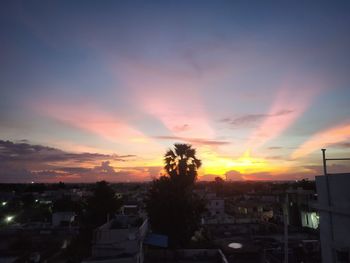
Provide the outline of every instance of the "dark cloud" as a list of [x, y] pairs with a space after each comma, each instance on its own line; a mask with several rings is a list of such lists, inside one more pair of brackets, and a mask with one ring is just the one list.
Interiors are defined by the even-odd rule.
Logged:
[[[350, 165], [348, 164], [328, 164], [327, 167], [327, 171], [329, 174], [344, 173], [349, 173], [350, 171]], [[323, 166], [321, 165], [305, 165], [307, 166], [302, 166], [305, 168], [309, 170], [310, 170], [311, 173], [315, 175], [323, 175], [324, 173]]]
[[272, 114], [247, 114], [239, 117], [233, 118], [226, 118], [221, 120], [221, 122], [227, 123], [231, 125], [232, 126], [239, 127], [244, 126], [249, 126], [254, 124], [266, 118], [270, 118], [282, 116], [290, 114], [295, 111], [286, 109], [274, 113]]
[[211, 174], [203, 174], [205, 175], [200, 175], [202, 176], [198, 177], [198, 180], [203, 181], [214, 181], [216, 177], [220, 177], [224, 179], [222, 176], [223, 175]]
[[111, 166], [110, 165], [110, 161], [103, 161], [100, 166], [95, 166], [92, 170], [97, 173], [102, 174], [109, 175], [107, 176], [115, 175], [117, 174], [113, 167]]
[[273, 155], [271, 156], [267, 156], [263, 157], [266, 159], [275, 160], [284, 160], [288, 159], [284, 156], [280, 155]]
[[268, 116], [267, 114], [248, 114], [243, 116], [231, 119], [226, 117], [225, 122], [227, 122], [231, 125], [236, 126], [248, 125], [247, 124], [255, 123]]
[[181, 141], [193, 144], [194, 145], [210, 145], [212, 146], [227, 145], [232, 143], [227, 141], [212, 140], [197, 138], [191, 138], [175, 136], [154, 136], [154, 138], [162, 140], [170, 140]]
[[136, 156], [134, 155], [115, 155], [117, 154], [110, 155], [95, 153], [71, 153], [63, 151], [59, 149], [40, 145], [33, 145], [26, 142], [21, 142], [15, 143], [10, 141], [6, 141], [0, 140], [0, 161], [29, 162], [62, 162], [66, 161], [83, 162], [110, 159], [120, 161], [124, 161], [128, 158]]
[[110, 161], [102, 161], [100, 165], [95, 166], [91, 168], [79, 167], [60, 167], [54, 170], [55, 172], [62, 173], [78, 175], [82, 176], [87, 175], [110, 176], [108, 177], [118, 175], [117, 170], [116, 172], [115, 168], [110, 165]]
[[[126, 161], [136, 155], [113, 155], [94, 153], [71, 153], [55, 148], [39, 145], [33, 145], [25, 141], [21, 141], [15, 142], [0, 140], [0, 182], [29, 182], [33, 181], [48, 182], [60, 180], [73, 180], [79, 182], [90, 181], [90, 182], [102, 179], [114, 181], [131, 180], [135, 173], [129, 170], [118, 171], [111, 165], [111, 161]], [[100, 161], [100, 165], [93, 165]]]
[[63, 172], [59, 170], [41, 170], [37, 171], [33, 171], [29, 173], [32, 175], [33, 180], [35, 179], [44, 180], [48, 178], [51, 179], [64, 175], [68, 174], [70, 173]]
[[279, 146], [272, 146], [267, 148], [270, 150], [276, 150], [283, 149], [283, 147]]
[[0, 183], [4, 183], [23, 182], [28, 183], [34, 180], [35, 177], [33, 175], [29, 170], [23, 167], [12, 166], [12, 165], [5, 163], [0, 163]]
[[51, 175], [58, 176], [60, 180], [67, 178], [73, 178], [75, 182], [103, 180], [117, 182], [124, 181], [148, 181], [159, 176], [162, 167], [153, 166], [151, 167], [128, 167], [118, 168], [111, 166], [110, 161], [104, 161], [99, 165], [89, 168], [73, 167], [69, 167], [57, 168], [56, 170], [50, 171]]
[[77, 174], [75, 173], [82, 174], [87, 173], [91, 170], [90, 168], [78, 167], [60, 167], [59, 169], [58, 167], [56, 171], [73, 174]]
[[230, 170], [232, 171], [229, 171], [225, 173], [225, 178], [226, 176], [227, 180], [237, 181], [241, 181], [245, 179], [244, 178], [243, 175], [239, 172], [234, 170]]
[[95, 182], [101, 180], [116, 182], [139, 181], [148, 181], [159, 176], [162, 167], [128, 167], [118, 168], [111, 166], [110, 161], [105, 161], [98, 165], [90, 168], [80, 167], [56, 167], [49, 169], [43, 169], [31, 170], [24, 168], [19, 168], [9, 165], [0, 164], [0, 173], [1, 183], [29, 183], [33, 181], [38, 182], [56, 182], [60, 181], [75, 182]]
[[350, 148], [350, 142], [340, 142], [342, 143], [337, 143], [332, 145], [332, 147], [343, 148], [347, 148], [345, 149]]

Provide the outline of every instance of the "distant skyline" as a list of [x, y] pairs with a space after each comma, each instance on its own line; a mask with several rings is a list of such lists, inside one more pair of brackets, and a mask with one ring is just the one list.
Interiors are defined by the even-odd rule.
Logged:
[[[197, 150], [197, 156], [203, 163], [200, 173], [200, 180], [211, 180], [216, 176], [236, 180], [290, 180], [310, 178], [322, 173], [320, 148], [328, 148], [327, 155], [334, 157], [350, 157], [350, 1], [312, 1], [189, 1], [1, 1], [0, 9], [0, 182], [78, 182], [102, 180], [115, 181], [136, 181], [149, 180], [158, 176], [163, 165], [163, 154], [175, 143], [191, 143]], [[349, 163], [330, 163], [329, 172], [350, 172]]]

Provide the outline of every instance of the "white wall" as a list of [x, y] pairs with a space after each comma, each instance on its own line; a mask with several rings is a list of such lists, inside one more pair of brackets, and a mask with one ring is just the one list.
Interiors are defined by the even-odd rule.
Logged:
[[211, 199], [207, 201], [209, 202], [208, 203], [207, 208], [212, 216], [219, 215], [224, 215], [225, 211], [225, 204], [224, 199]]
[[[335, 255], [334, 251], [338, 249], [350, 249], [350, 174], [343, 174], [339, 175], [328, 175], [331, 204], [330, 208], [328, 205], [328, 200], [326, 178], [325, 176], [316, 176], [316, 182], [318, 197], [318, 204], [320, 219], [320, 233], [322, 252], [322, 259], [324, 263], [335, 262]], [[333, 243], [332, 240], [332, 234], [333, 236]]]

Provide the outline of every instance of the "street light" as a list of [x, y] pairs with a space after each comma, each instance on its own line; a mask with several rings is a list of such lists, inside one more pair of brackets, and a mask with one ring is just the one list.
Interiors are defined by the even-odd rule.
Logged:
[[7, 202], [5, 201], [1, 203], [3, 205], [1, 206], [6, 206], [7, 204]]
[[12, 222], [14, 218], [14, 216], [6, 216], [5, 218], [5, 222], [8, 223]]

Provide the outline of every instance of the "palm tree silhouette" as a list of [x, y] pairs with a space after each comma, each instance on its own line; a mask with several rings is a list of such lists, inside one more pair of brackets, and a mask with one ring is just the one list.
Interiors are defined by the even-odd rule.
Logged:
[[174, 180], [182, 182], [186, 185], [193, 185], [196, 180], [197, 176], [197, 171], [201, 165], [201, 161], [195, 157], [196, 151], [191, 145], [187, 144], [174, 144], [174, 149], [169, 149], [166, 153], [164, 157], [165, 165], [165, 169], [169, 176]]
[[168, 176], [164, 175], [153, 181], [146, 198], [146, 210], [148, 214], [153, 232], [169, 236], [169, 246], [174, 248], [185, 247], [189, 242], [195, 231], [199, 229], [201, 215], [205, 210], [205, 204], [203, 200], [193, 192], [194, 187], [197, 176], [197, 170], [201, 165], [201, 161], [196, 158], [196, 151], [188, 144], [174, 144], [174, 147], [166, 152], [164, 156], [164, 160], [165, 164], [164, 168]]

